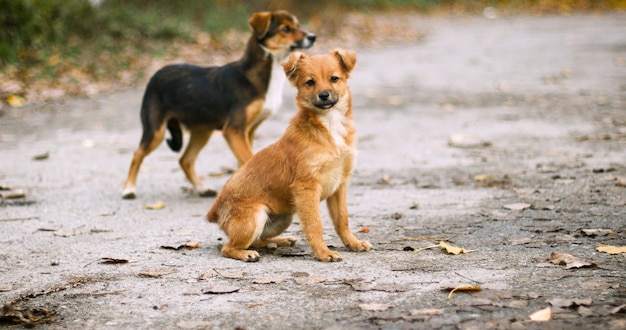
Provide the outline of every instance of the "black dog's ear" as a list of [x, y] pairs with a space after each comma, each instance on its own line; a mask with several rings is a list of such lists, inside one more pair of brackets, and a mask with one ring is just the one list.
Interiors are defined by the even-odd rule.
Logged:
[[269, 29], [271, 23], [272, 13], [268, 11], [263, 12], [259, 12], [255, 13], [249, 18], [248, 22], [254, 33], [257, 39], [262, 39], [267, 33]]
[[352, 71], [356, 64], [356, 56], [355, 52], [343, 50], [343, 49], [338, 48], [332, 51], [331, 50], [331, 54], [337, 56], [339, 60], [347, 74], [348, 74]]
[[297, 78], [298, 74], [298, 65], [302, 59], [306, 58], [306, 54], [299, 52], [294, 52], [285, 63], [282, 64], [285, 73], [290, 82], [294, 83]]

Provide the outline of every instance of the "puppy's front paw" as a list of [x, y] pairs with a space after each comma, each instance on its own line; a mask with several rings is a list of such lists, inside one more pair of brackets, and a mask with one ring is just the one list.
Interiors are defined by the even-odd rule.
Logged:
[[357, 241], [353, 243], [347, 245], [347, 247], [353, 251], [358, 252], [366, 251], [370, 251], [372, 249], [372, 245], [367, 241]]
[[337, 252], [329, 250], [323, 250], [325, 251], [318, 252], [314, 252], [315, 258], [321, 261], [326, 262], [335, 262], [340, 261], [343, 259], [341, 255]]

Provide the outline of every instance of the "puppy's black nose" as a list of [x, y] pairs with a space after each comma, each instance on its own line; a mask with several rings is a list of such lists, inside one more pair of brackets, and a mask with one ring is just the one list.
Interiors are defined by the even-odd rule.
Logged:
[[311, 42], [314, 42], [316, 39], [316, 35], [312, 34], [308, 34], [306, 38], [308, 40]]
[[328, 100], [330, 95], [328, 91], [324, 91], [318, 94], [319, 99], [323, 101], [327, 101]]

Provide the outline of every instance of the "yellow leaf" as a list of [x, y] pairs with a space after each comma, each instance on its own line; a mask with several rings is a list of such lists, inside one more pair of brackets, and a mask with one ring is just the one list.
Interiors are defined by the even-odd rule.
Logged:
[[445, 290], [450, 290], [450, 292], [448, 296], [448, 299], [450, 299], [453, 293], [458, 291], [461, 292], [466, 292], [481, 291], [481, 287], [477, 285], [462, 285], [464, 286], [459, 286], [451, 288], [445, 288]]
[[596, 249], [597, 251], [612, 254], [617, 254], [626, 253], [626, 246], [616, 246], [602, 245], [598, 245]]
[[529, 317], [531, 321], [542, 322], [551, 320], [552, 314], [551, 309], [552, 308], [549, 307], [542, 309], [531, 314]]
[[444, 249], [445, 249], [448, 254], [453, 254], [455, 255], [463, 253], [467, 253], [475, 251], [476, 250], [468, 250], [461, 248], [456, 247], [448, 244], [443, 241], [440, 241], [439, 246]]
[[145, 209], [154, 210], [159, 210], [164, 208], [165, 207], [165, 203], [162, 201], [158, 201], [158, 202], [151, 204], [145, 204], [144, 207]]
[[25, 105], [27, 103], [26, 102], [25, 98], [20, 96], [14, 95], [9, 95], [6, 100], [9, 105], [13, 107], [21, 107]]

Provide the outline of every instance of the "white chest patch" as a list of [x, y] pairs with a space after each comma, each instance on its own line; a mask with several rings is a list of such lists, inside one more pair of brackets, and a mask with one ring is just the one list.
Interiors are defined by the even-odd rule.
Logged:
[[286, 78], [281, 65], [275, 58], [272, 63], [272, 67], [271, 74], [268, 89], [266, 94], [263, 108], [263, 112], [267, 115], [275, 114], [279, 109], [282, 104], [283, 96], [284, 86], [286, 82]]
[[346, 145], [345, 140], [347, 133], [346, 125], [347, 119], [340, 111], [332, 110], [325, 115], [320, 117], [321, 122], [327, 129], [331, 135], [338, 149], [343, 149]]

